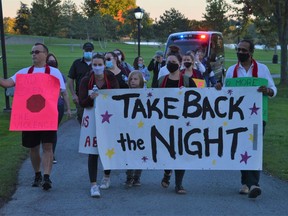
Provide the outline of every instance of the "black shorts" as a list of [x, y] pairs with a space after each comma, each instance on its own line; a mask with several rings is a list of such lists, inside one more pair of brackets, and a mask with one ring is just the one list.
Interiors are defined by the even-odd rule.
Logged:
[[23, 131], [22, 134], [22, 144], [24, 147], [31, 148], [35, 147], [41, 144], [42, 143], [55, 143], [57, 138], [57, 131]]

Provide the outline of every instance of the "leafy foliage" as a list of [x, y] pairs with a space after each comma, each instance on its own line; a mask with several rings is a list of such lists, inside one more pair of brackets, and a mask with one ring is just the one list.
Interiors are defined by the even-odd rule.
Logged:
[[[246, 23], [252, 16], [256, 17], [254, 21], [257, 30], [260, 34], [265, 36], [264, 42], [271, 44], [276, 43], [275, 36], [276, 31], [278, 36], [278, 41], [281, 47], [281, 72], [280, 85], [288, 85], [287, 68], [288, 70], [287, 61], [288, 27], [288, 0], [265, 0], [267, 1], [259, 0], [232, 0], [236, 4], [240, 4], [243, 6], [239, 10], [244, 23]], [[263, 40], [263, 36], [261, 39]]]
[[21, 2], [20, 3], [21, 5], [19, 10], [17, 11], [17, 15], [15, 19], [15, 24], [13, 28], [15, 32], [26, 35], [29, 34], [29, 27], [30, 29], [29, 21], [30, 11], [27, 5]]
[[55, 35], [59, 31], [60, 27], [60, 14], [61, 8], [60, 6], [61, 0], [35, 0], [32, 2], [31, 15], [30, 20], [31, 32], [36, 35], [48, 36]]
[[207, 29], [221, 32], [225, 32], [228, 28], [228, 16], [226, 15], [230, 8], [228, 4], [223, 0], [206, 0], [207, 4], [206, 8], [206, 12], [203, 16], [205, 20], [204, 23], [204, 25]]
[[160, 15], [160, 19], [157, 23], [156, 21], [155, 29], [155, 33], [160, 39], [165, 40], [166, 40], [168, 35], [172, 33], [182, 31], [186, 31], [190, 30], [189, 27], [189, 20], [182, 14], [177, 10], [174, 8], [172, 8], [168, 11], [167, 9], [161, 17]]

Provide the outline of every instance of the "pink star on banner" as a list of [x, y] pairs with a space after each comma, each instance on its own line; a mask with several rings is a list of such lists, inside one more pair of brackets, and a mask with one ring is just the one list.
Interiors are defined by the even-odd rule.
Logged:
[[240, 163], [243, 162], [245, 162], [246, 165], [248, 160], [251, 156], [248, 156], [247, 150], [246, 152], [245, 150], [245, 154], [241, 154], [242, 159], [241, 159]]
[[254, 112], [257, 116], [257, 112], [260, 108], [255, 106], [257, 105], [254, 103], [252, 108], [248, 108], [251, 110], [251, 114], [252, 116]]
[[111, 116], [112, 116], [112, 114], [108, 114], [108, 111], [106, 111], [105, 114], [101, 114], [102, 118], [102, 123], [106, 122], [106, 120], [109, 124], [111, 122], [109, 121]]

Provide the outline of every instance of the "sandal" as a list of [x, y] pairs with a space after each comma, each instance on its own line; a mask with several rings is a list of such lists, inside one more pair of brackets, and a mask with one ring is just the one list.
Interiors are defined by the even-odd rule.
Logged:
[[175, 186], [175, 192], [178, 194], [186, 194], [186, 190], [184, 189], [182, 185], [180, 186]]
[[161, 182], [162, 187], [164, 188], [168, 188], [170, 184], [170, 179], [172, 172], [169, 173], [171, 174], [168, 174], [164, 173], [164, 176]]

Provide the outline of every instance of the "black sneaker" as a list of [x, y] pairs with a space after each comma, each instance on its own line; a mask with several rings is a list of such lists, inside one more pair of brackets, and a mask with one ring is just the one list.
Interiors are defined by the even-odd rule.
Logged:
[[134, 186], [141, 186], [140, 178], [134, 178], [133, 185]]
[[35, 176], [34, 181], [32, 184], [32, 187], [37, 187], [41, 186], [42, 180], [42, 175], [38, 176]]
[[42, 186], [43, 190], [47, 190], [46, 191], [52, 188], [52, 183], [50, 179], [44, 179], [43, 182]]
[[133, 178], [127, 178], [126, 182], [125, 183], [126, 187], [130, 187], [129, 188], [133, 186], [133, 180], [134, 182]]

